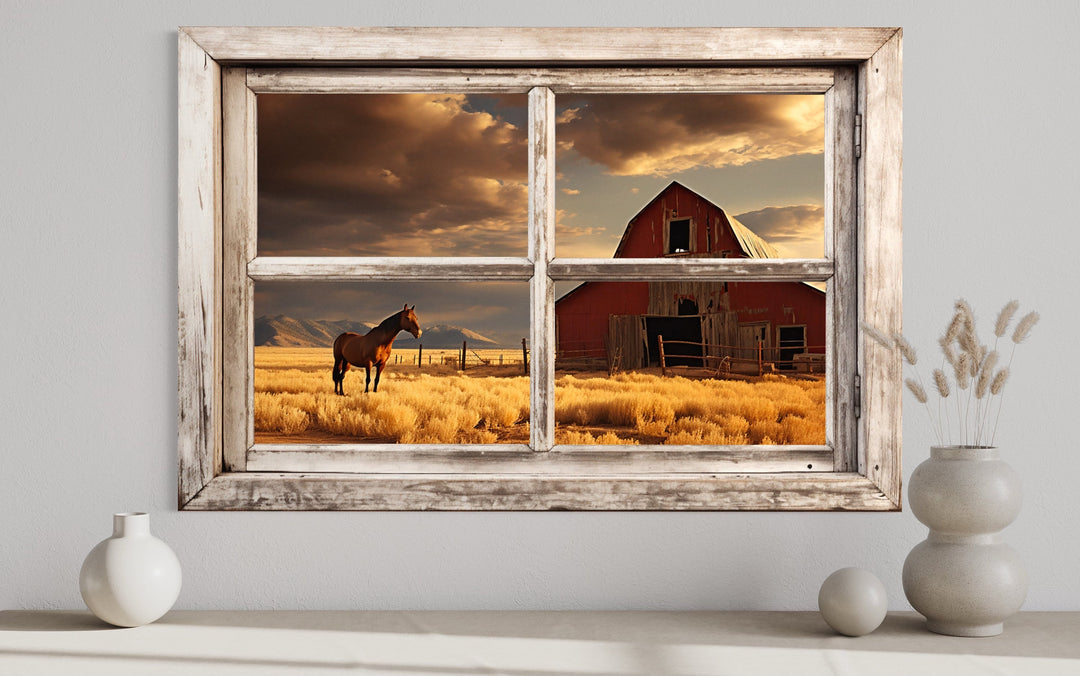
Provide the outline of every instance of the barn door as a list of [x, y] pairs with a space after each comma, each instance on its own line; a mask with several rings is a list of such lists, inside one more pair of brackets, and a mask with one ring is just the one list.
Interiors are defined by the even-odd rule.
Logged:
[[720, 359], [724, 357], [738, 357], [743, 356], [735, 349], [739, 343], [737, 313], [733, 311], [711, 313], [702, 315], [702, 329], [703, 341], [708, 345], [706, 355], [716, 358], [707, 361], [707, 367], [716, 368], [720, 363]]
[[609, 326], [607, 344], [607, 355], [610, 368], [614, 370], [624, 370], [642, 368], [648, 365], [648, 356], [646, 344], [645, 321], [644, 317], [640, 315], [609, 315]]
[[759, 357], [758, 350], [759, 344], [766, 350], [761, 356], [767, 360], [771, 357], [769, 351], [771, 344], [769, 334], [770, 322], [749, 322], [739, 324], [738, 331], [738, 345], [734, 357], [745, 362], [753, 362], [753, 367], [756, 371]]
[[794, 369], [793, 361], [796, 355], [804, 353], [806, 349], [806, 326], [782, 326], [778, 328], [779, 368], [783, 370], [790, 370]]

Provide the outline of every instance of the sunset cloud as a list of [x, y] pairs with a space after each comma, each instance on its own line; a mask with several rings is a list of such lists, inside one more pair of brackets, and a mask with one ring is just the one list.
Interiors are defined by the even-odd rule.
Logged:
[[783, 258], [821, 258], [824, 253], [824, 208], [817, 205], [794, 205], [779, 207], [770, 207], [737, 215], [737, 219], [775, 247]]
[[557, 119], [556, 135], [561, 153], [573, 152], [605, 168], [608, 174], [624, 176], [660, 176], [697, 169], [744, 165], [756, 161], [782, 158], [802, 154], [821, 154], [824, 146], [824, 108], [822, 96], [770, 95], [596, 95], [570, 97]]
[[392, 95], [264, 95], [259, 97], [259, 252], [281, 255], [523, 255], [526, 249], [527, 187], [527, 138], [524, 130], [487, 111], [474, 109], [465, 95], [396, 94]]

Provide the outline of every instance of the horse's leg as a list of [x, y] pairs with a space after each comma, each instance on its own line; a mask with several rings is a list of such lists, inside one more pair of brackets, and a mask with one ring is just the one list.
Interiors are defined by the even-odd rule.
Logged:
[[374, 383], [374, 392], [377, 392], [377, 390], [381, 373], [384, 367], [384, 363], [377, 363], [376, 366], [376, 375]]
[[366, 374], [365, 389], [365, 393], [369, 392], [369, 388], [371, 381], [371, 368], [370, 364], [365, 366]]
[[343, 358], [339, 358], [335, 363], [333, 371], [333, 378], [335, 385], [335, 393], [344, 396], [345, 394], [343, 390], [343, 382], [345, 375], [349, 368], [349, 363]]

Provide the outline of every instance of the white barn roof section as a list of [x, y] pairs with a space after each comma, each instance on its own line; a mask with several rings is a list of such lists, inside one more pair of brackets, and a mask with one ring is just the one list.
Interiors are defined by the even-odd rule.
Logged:
[[780, 258], [779, 253], [775, 248], [727, 212], [721, 208], [727, 218], [744, 254], [752, 258]]

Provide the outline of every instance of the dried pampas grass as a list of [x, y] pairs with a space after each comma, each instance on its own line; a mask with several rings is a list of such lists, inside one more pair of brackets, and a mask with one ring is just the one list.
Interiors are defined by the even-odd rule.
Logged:
[[865, 322], [860, 322], [860, 326], [868, 337], [891, 351], [894, 347], [893, 341], [886, 334], [875, 327]]
[[976, 388], [976, 395], [977, 399], [981, 399], [986, 395], [992, 379], [992, 372], [998, 360], [998, 354], [995, 350], [988, 354], [981, 367]]
[[[1037, 312], [1029, 312], [1017, 322], [1011, 336], [1012, 351], [1005, 366], [995, 371], [1003, 357], [997, 350], [997, 340], [1007, 335], [1020, 306], [1018, 301], [1010, 300], [999, 311], [993, 327], [994, 340], [992, 347], [979, 341], [974, 312], [969, 303], [962, 298], [955, 301], [953, 314], [945, 332], [938, 340], [943, 356], [941, 367], [932, 370], [934, 388], [939, 398], [936, 414], [929, 408], [927, 392], [918, 373], [916, 350], [901, 333], [893, 332], [891, 341], [886, 332], [865, 323], [860, 323], [868, 338], [898, 353], [909, 367], [913, 367], [915, 378], [905, 379], [905, 385], [918, 402], [925, 405], [941, 444], [953, 443], [951, 435], [954, 428], [950, 417], [955, 414], [961, 445], [993, 445], [1005, 385], [1009, 377], [1016, 346], [1027, 339], [1040, 318]], [[954, 393], [956, 387], [955, 406], [943, 404]], [[997, 411], [992, 410], [995, 396]]]
[[913, 366], [917, 364], [917, 355], [914, 349], [901, 333], [894, 333], [893, 336], [895, 344], [909, 365]]
[[1000, 338], [1007, 332], [1008, 326], [1019, 307], [1019, 302], [1016, 300], [1011, 300], [1005, 305], [999, 313], [995, 324], [994, 335]]
[[1012, 337], [1012, 343], [1017, 344], [1022, 343], [1028, 336], [1031, 330], [1040, 318], [1039, 312], [1032, 311], [1023, 317], [1018, 323]]
[[996, 395], [1000, 393], [1009, 376], [1009, 368], [1006, 367], [998, 371], [993, 380], [990, 386], [990, 391], [992, 395]]
[[914, 380], [909, 378], [905, 382], [908, 388], [919, 402], [924, 404], [929, 400], [924, 389], [921, 384]]
[[943, 398], [947, 398], [950, 394], [950, 389], [947, 377], [942, 369], [935, 369], [933, 373], [935, 385], [939, 394]]

